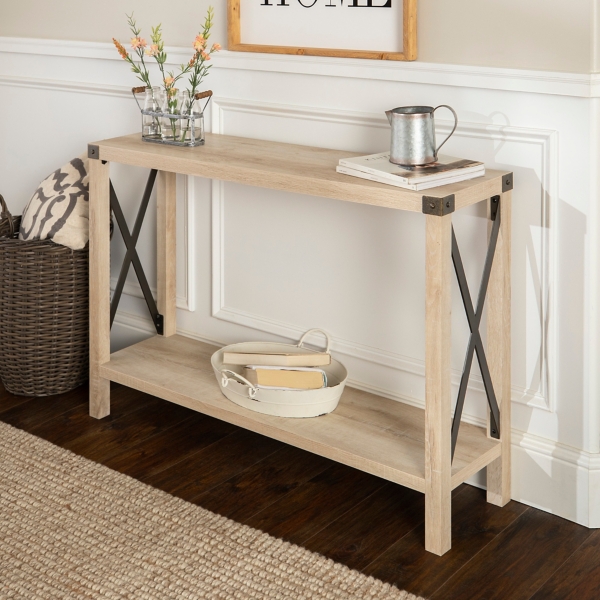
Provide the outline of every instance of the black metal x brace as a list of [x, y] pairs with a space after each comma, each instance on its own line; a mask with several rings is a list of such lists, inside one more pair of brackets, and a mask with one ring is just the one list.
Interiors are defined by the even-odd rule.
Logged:
[[490, 435], [498, 440], [500, 436], [500, 420], [499, 409], [479, 329], [492, 267], [500, 227], [501, 215], [500, 196], [495, 196], [490, 199], [491, 206], [490, 214], [493, 224], [477, 301], [477, 310], [474, 309], [454, 229], [452, 229], [452, 258], [469, 326], [471, 332], [458, 394], [457, 402], [452, 425], [451, 439], [452, 457], [454, 456], [468, 382], [472, 365], [473, 355], [476, 351], [491, 414]]
[[157, 170], [153, 169], [150, 173], [132, 233], [130, 233], [116, 194], [111, 181], [110, 186], [110, 204], [123, 238], [127, 250], [111, 303], [110, 322], [111, 328], [113, 323], [130, 265], [133, 264], [138, 280], [158, 334], [163, 335], [163, 315], [159, 314], [157, 306], [152, 294], [135, 246], [138, 240], [157, 174]]

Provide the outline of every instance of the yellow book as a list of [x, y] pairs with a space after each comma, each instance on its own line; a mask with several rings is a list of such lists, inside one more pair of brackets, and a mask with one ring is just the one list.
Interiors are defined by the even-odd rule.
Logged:
[[276, 366], [263, 366], [251, 365], [246, 367], [244, 375], [253, 385], [261, 387], [303, 390], [316, 389], [326, 387], [327, 380], [325, 372], [320, 369], [308, 368], [283, 368]]

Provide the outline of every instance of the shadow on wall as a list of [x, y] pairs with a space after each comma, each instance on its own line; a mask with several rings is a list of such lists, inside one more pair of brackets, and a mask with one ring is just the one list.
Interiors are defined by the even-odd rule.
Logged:
[[[539, 315], [539, 323], [543, 334], [533, 375], [522, 398], [524, 405], [519, 407], [520, 414], [525, 415], [529, 425], [524, 431], [535, 431], [539, 429], [541, 419], [554, 425], [553, 437], [562, 441], [560, 446], [549, 441], [539, 448], [531, 440], [519, 439], [518, 431], [513, 440], [513, 498], [519, 500], [525, 494], [527, 504], [546, 510], [583, 524], [587, 523], [589, 508], [588, 474], [586, 470], [573, 467], [579, 452], [584, 445], [586, 427], [584, 399], [584, 339], [585, 241], [587, 220], [584, 214], [559, 198], [554, 205], [556, 212], [551, 223], [548, 219], [544, 224], [544, 229], [558, 227], [556, 258], [557, 264], [553, 274], [543, 272], [544, 266], [539, 263], [535, 247], [534, 223], [526, 223], [530, 231], [524, 246], [513, 247], [513, 288], [520, 282], [527, 284], [527, 293], [536, 295], [536, 304], [540, 307], [550, 307], [551, 313], [543, 309]], [[525, 405], [533, 398], [535, 389], [541, 389], [550, 402], [551, 415], [541, 416], [535, 408]], [[522, 343], [528, 344], [527, 334], [521, 337], [522, 332], [515, 332], [513, 339], [513, 351]], [[556, 278], [546, 285], [543, 280], [552, 275]], [[565, 449], [565, 445], [573, 447], [573, 453]], [[569, 251], [558, 253], [558, 247]], [[525, 356], [532, 357], [528, 350]], [[551, 328], [553, 337], [548, 335]], [[553, 286], [557, 286], [553, 295]]]

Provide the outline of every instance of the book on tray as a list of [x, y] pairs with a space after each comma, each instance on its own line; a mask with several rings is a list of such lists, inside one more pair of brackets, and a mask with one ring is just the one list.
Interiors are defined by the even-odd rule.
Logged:
[[312, 367], [325, 366], [331, 364], [331, 355], [324, 352], [275, 353], [254, 353], [224, 352], [223, 361], [225, 364], [241, 366], [252, 365], [263, 365], [277, 367]]
[[284, 367], [260, 365], [247, 365], [244, 370], [244, 377], [254, 385], [260, 387], [274, 389], [308, 390], [319, 389], [327, 386], [327, 377], [325, 372], [321, 369], [310, 367]]
[[485, 166], [482, 162], [440, 155], [437, 162], [422, 166], [400, 166], [389, 161], [390, 153], [384, 152], [365, 156], [344, 159], [340, 159], [339, 164], [336, 168], [337, 172], [348, 175], [391, 185], [415, 191], [422, 190], [467, 180], [485, 175]]

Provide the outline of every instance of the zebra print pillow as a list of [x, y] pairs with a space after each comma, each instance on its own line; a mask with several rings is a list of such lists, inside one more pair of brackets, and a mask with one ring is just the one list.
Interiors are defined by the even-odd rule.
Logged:
[[88, 161], [87, 157], [78, 157], [57, 170], [43, 181], [30, 200], [22, 216], [19, 239], [24, 240], [38, 240], [51, 239], [56, 243], [75, 249], [83, 249], [89, 240], [89, 210]]

